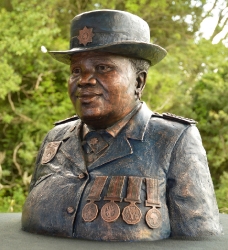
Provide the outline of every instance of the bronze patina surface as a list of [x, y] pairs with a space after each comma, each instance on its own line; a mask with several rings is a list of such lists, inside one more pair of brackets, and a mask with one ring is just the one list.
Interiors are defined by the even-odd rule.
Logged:
[[53, 51], [49, 53], [59, 61], [70, 64], [71, 75], [68, 84], [68, 93], [77, 115], [68, 119], [57, 122], [44, 139], [37, 157], [29, 194], [23, 208], [22, 219], [22, 227], [25, 231], [47, 235], [105, 241], [150, 241], [173, 237], [202, 237], [221, 234], [222, 230], [219, 221], [219, 215], [212, 182], [202, 141], [194, 120], [167, 113], [161, 115], [150, 110], [140, 99], [144, 87], [149, 66], [157, 63], [166, 55], [166, 51], [158, 45], [150, 43], [149, 26], [141, 18], [126, 12], [111, 10], [99, 10], [80, 14], [72, 20], [70, 49], [65, 51]]

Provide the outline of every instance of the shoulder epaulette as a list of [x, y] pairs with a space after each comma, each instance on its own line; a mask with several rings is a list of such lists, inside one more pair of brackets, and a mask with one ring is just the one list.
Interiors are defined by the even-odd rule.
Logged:
[[188, 124], [194, 124], [198, 123], [196, 121], [192, 119], [179, 116], [175, 115], [176, 114], [167, 113], [163, 113], [162, 116], [166, 119], [177, 121]]
[[157, 112], [153, 112], [152, 116], [158, 117], [161, 118], [163, 117], [162, 114], [161, 114]]
[[181, 117], [183, 116], [178, 116], [174, 114], [170, 113], [164, 113], [160, 114], [156, 112], [155, 113], [154, 111], [153, 116], [162, 118], [175, 121], [187, 124], [196, 124], [198, 123], [194, 120], [189, 118]]
[[58, 121], [54, 123], [55, 126], [69, 122], [76, 120], [77, 120], [80, 118], [76, 115], [73, 116], [68, 118], [67, 118], [63, 120]]

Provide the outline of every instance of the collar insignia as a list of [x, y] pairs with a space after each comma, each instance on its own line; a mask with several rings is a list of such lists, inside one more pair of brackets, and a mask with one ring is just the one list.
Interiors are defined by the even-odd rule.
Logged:
[[85, 46], [88, 44], [86, 43], [92, 42], [92, 38], [94, 35], [92, 32], [93, 28], [87, 28], [86, 26], [81, 30], [79, 30], [79, 36], [77, 36], [78, 40], [79, 40], [79, 44], [83, 44]]

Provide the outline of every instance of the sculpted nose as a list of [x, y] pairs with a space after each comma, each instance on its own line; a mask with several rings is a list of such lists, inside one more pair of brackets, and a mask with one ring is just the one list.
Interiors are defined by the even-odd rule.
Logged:
[[94, 85], [96, 84], [96, 80], [92, 71], [84, 71], [86, 72], [82, 72], [81, 77], [79, 83], [79, 85], [84, 85], [89, 84]]

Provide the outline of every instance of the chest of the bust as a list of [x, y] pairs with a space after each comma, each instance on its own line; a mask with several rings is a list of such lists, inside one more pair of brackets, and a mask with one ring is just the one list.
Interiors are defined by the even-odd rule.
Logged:
[[[110, 154], [108, 152], [88, 167], [76, 158], [70, 156], [74, 154], [83, 158], [83, 152], [74, 152], [70, 144], [66, 147], [63, 142], [53, 159], [49, 162], [40, 166], [37, 176], [43, 176], [38, 180], [30, 194], [25, 205], [24, 210], [29, 211], [27, 215], [31, 218], [30, 222], [35, 221], [41, 221], [37, 224], [29, 225], [37, 232], [63, 236], [101, 240], [154, 240], [168, 237], [170, 232], [168, 212], [166, 202], [166, 175], [169, 167], [171, 154], [174, 141], [170, 135], [167, 141], [167, 134], [162, 132], [153, 134], [147, 133], [142, 141], [124, 138], [118, 138], [113, 143]], [[70, 148], [68, 153], [66, 148]]]

